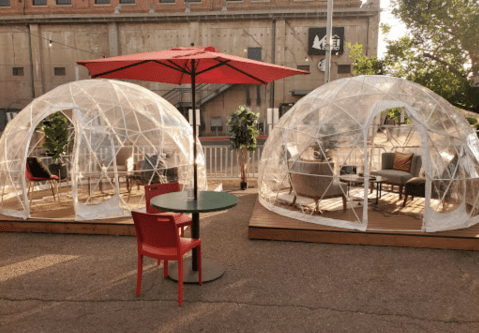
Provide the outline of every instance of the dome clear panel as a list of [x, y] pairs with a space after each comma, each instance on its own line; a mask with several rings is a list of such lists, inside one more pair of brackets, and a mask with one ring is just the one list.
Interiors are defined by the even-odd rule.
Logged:
[[362, 76], [333, 81], [320, 87], [298, 101], [279, 121], [265, 144], [259, 170], [259, 201], [267, 208], [282, 215], [307, 222], [343, 228], [363, 230], [381, 223], [392, 228], [391, 220], [402, 215], [414, 218], [401, 228], [430, 232], [469, 227], [479, 222], [479, 141], [476, 134], [460, 112], [442, 98], [426, 88], [406, 80], [381, 76]]
[[[63, 85], [36, 99], [16, 116], [7, 126], [0, 141], [2, 152], [0, 156], [0, 183], [3, 191], [0, 214], [27, 218], [41, 207], [42, 203], [53, 199], [48, 182], [35, 182], [34, 191], [28, 195], [25, 173], [27, 157], [39, 157], [48, 168], [54, 162], [44, 148], [45, 134], [36, 127], [44, 119], [59, 112], [68, 120], [68, 143], [60, 161], [66, 165], [68, 175], [58, 186], [59, 204], [70, 210], [72, 219], [85, 220], [127, 216], [132, 209], [145, 209], [143, 185], [154, 183], [178, 182], [184, 187], [193, 179], [192, 130], [188, 123], [175, 107], [154, 93], [138, 85], [114, 80], [82, 80]], [[206, 175], [201, 145], [198, 141], [198, 189], [206, 189]], [[33, 200], [30, 207], [30, 196]]]

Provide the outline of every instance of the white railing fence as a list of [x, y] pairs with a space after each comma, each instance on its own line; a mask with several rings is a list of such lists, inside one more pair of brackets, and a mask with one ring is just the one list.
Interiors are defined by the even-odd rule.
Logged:
[[[240, 177], [240, 167], [238, 160], [237, 152], [231, 149], [231, 147], [226, 145], [219, 145], [217, 146], [203, 146], [203, 150], [205, 155], [205, 160], [207, 177], [212, 178], [223, 178]], [[258, 178], [258, 171], [261, 154], [263, 150], [263, 146], [257, 146], [255, 153], [249, 152], [249, 161], [247, 171], [247, 178]]]
[[[238, 160], [237, 151], [231, 149], [230, 145], [217, 145], [213, 146], [203, 146], [203, 150], [205, 157], [205, 164], [207, 177], [212, 178], [235, 178], [240, 177], [240, 167]], [[259, 164], [263, 150], [263, 146], [258, 146], [254, 153], [249, 152], [249, 160], [247, 172], [247, 178], [258, 178]], [[381, 162], [381, 153], [385, 151], [383, 147], [371, 147], [369, 150], [371, 165], [379, 166]], [[364, 156], [360, 151], [353, 151], [348, 160], [348, 164], [361, 166]], [[38, 148], [31, 152], [31, 156], [40, 156], [44, 149]], [[51, 158], [41, 156], [43, 161], [47, 166], [53, 162]], [[100, 151], [100, 157], [105, 157], [108, 155], [106, 151]], [[63, 160], [67, 160], [67, 164], [71, 163], [70, 156], [65, 156]], [[338, 157], [343, 161], [347, 156], [339, 153]], [[88, 163], [89, 158], [80, 159], [84, 163]], [[143, 156], [136, 156], [137, 160], [142, 160]], [[143, 152], [153, 154], [153, 150], [149, 151]], [[83, 153], [87, 158], [86, 149]]]

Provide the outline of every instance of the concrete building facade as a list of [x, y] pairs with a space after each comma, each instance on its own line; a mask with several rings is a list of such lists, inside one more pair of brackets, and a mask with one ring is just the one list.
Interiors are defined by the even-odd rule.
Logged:
[[[230, 85], [202, 85], [197, 88], [201, 113], [201, 136], [226, 135], [226, 117], [240, 105], [248, 105], [252, 110], [261, 114], [260, 122], [263, 134], [267, 134], [267, 108], [278, 108], [281, 114], [308, 92], [324, 84], [324, 72], [319, 69], [323, 59], [321, 34], [326, 25], [326, 1], [310, 0], [203, 0], [197, 1], [169, 0], [0, 0], [0, 110], [20, 110], [33, 99], [64, 83], [89, 78], [88, 70], [75, 62], [82, 60], [190, 46], [213, 46], [221, 52], [291, 67], [310, 70], [311, 74], [286, 78], [264, 86]], [[362, 44], [367, 56], [377, 55], [379, 19], [379, 0], [373, 0], [364, 4], [359, 0], [336, 0], [334, 4], [333, 25], [337, 46], [331, 58], [331, 80], [351, 76], [352, 69], [346, 42]], [[191, 108], [188, 87], [151, 82], [135, 82], [165, 97], [184, 114]]]

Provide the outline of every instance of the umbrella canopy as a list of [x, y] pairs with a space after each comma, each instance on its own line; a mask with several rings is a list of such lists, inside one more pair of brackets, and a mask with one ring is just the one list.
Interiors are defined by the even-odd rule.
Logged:
[[[184, 48], [175, 48], [167, 50], [120, 56], [93, 60], [82, 61], [76, 62], [88, 68], [92, 78], [113, 78], [181, 84], [192, 83], [192, 109], [196, 110], [195, 99], [195, 83], [251, 84], [265, 84], [283, 78], [299, 74], [309, 74], [309, 72], [262, 62], [221, 53], [212, 47], [193, 47]], [[194, 165], [194, 199], [197, 200], [197, 193], [196, 136], [196, 117], [193, 116], [193, 135], [194, 143], [193, 147]]]
[[299, 74], [308, 74], [310, 72], [262, 62], [222, 53], [211, 47], [189, 47], [187, 48], [175, 48], [168, 50], [112, 57], [94, 60], [81, 61], [77, 63], [88, 68], [92, 78], [120, 78], [133, 80], [152, 81], [176, 84], [197, 83], [251, 84], [265, 84], [283, 78]]

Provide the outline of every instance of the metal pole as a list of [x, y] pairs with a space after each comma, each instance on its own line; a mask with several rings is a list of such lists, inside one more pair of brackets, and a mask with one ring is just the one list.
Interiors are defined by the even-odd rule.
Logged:
[[333, 4], [333, 0], [328, 0], [327, 3], [327, 15], [326, 36], [326, 42], [325, 49], [326, 47], [325, 69], [325, 84], [329, 82], [330, 80], [331, 55], [331, 46], [332, 26], [332, 22]]
[[[272, 22], [272, 53], [271, 58], [272, 64], [275, 64], [275, 48], [276, 28], [276, 19], [273, 19]], [[273, 108], [274, 108], [274, 90], [275, 88], [274, 81], [270, 83], [270, 107]], [[269, 131], [268, 134], [270, 134]]]
[[[31, 26], [27, 25], [28, 35], [29, 50], [30, 68], [31, 80], [32, 98], [33, 99], [35, 98], [35, 94], [34, 77], [33, 63], [32, 48], [31, 38], [30, 27]], [[25, 0], [24, 3], [25, 5]]]
[[195, 76], [195, 61], [193, 58], [191, 64], [192, 68], [191, 73], [191, 80], [192, 98], [193, 120], [193, 139], [194, 145], [193, 149], [194, 165], [194, 200], [196, 201], [198, 198], [197, 175], [197, 164], [196, 160], [197, 152], [197, 131], [196, 112], [195, 97], [196, 93]]
[[[197, 154], [197, 129], [196, 112], [195, 97], [196, 93], [195, 68], [195, 61], [196, 60], [192, 59], [191, 68], [191, 86], [192, 92], [193, 126], [193, 135], [194, 139], [193, 141], [194, 145], [193, 149], [194, 165], [194, 200], [197, 201], [198, 199], [197, 174], [197, 164], [196, 160]], [[191, 232], [194, 239], [199, 239], [200, 235], [199, 224], [199, 212], [192, 212], [192, 228]], [[198, 250], [196, 246], [192, 252], [192, 271], [198, 271]]]

